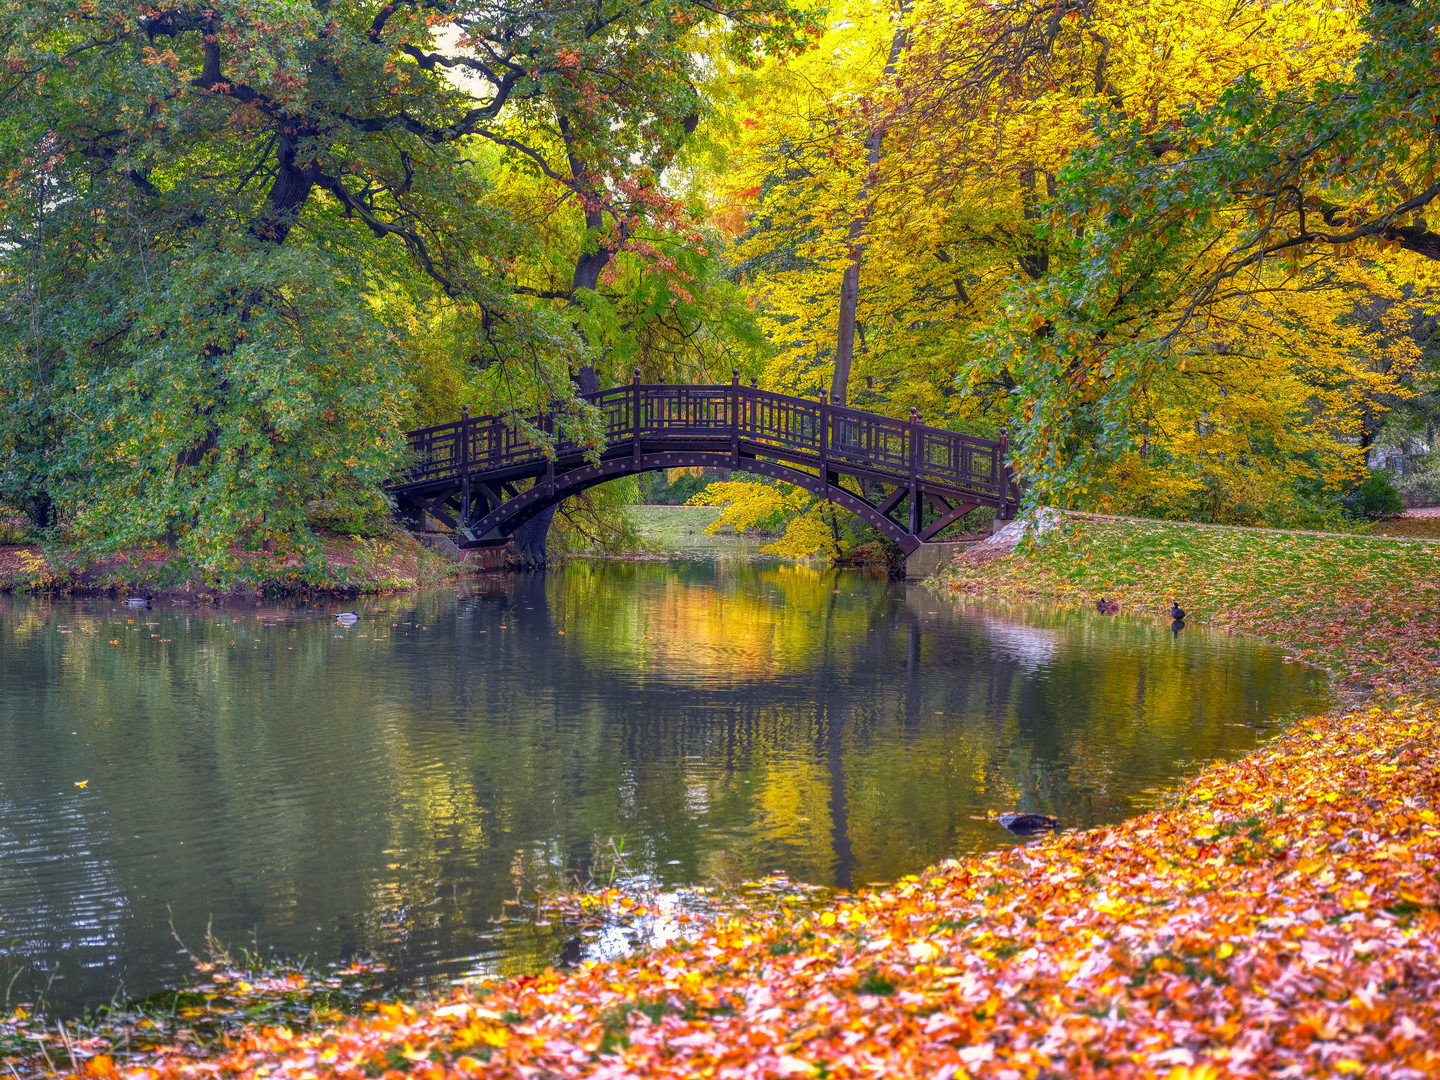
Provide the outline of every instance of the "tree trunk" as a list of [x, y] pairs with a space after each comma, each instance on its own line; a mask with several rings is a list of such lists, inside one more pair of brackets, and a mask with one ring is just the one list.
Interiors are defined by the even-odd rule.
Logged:
[[38, 529], [45, 529], [55, 524], [54, 504], [49, 494], [44, 491], [39, 491], [29, 495], [27, 510], [27, 516], [34, 527]]
[[548, 553], [547, 549], [548, 531], [556, 511], [557, 506], [550, 506], [516, 529], [512, 535], [515, 561], [523, 569], [544, 569], [548, 564]]
[[[862, 239], [871, 210], [871, 190], [875, 181], [886, 126], [881, 122], [873, 128], [866, 141], [866, 177], [860, 197], [860, 209], [850, 221], [848, 232], [850, 260], [842, 276], [838, 332], [830, 394], [831, 403], [844, 406], [848, 400], [848, 385], [853, 359], [860, 272], [866, 246]], [[901, 3], [901, 24], [896, 28], [881, 82], [887, 81], [893, 76], [908, 34], [903, 21], [909, 3]]]
[[[1045, 243], [1033, 235], [1027, 239], [1019, 258], [1021, 268], [1031, 280], [1038, 281], [1049, 272], [1049, 252]], [[1039, 199], [1037, 192], [1037, 170], [1032, 163], [1025, 166], [1021, 173], [1023, 215], [1027, 222], [1037, 221], [1040, 216]], [[1047, 197], [1054, 198], [1056, 192], [1054, 175], [1045, 172]]]

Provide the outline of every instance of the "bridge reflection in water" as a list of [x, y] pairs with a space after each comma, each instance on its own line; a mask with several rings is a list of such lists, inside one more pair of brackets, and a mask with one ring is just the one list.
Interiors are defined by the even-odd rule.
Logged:
[[603, 423], [603, 444], [586, 447], [561, 430], [563, 418], [548, 413], [527, 418], [534, 435], [502, 416], [469, 417], [407, 434], [413, 464], [409, 473], [389, 486], [401, 506], [431, 515], [458, 532], [462, 548], [505, 544], [519, 527], [565, 498], [621, 475], [686, 466], [712, 466], [788, 481], [851, 510], [910, 554], [977, 507], [991, 506], [1003, 520], [1015, 510], [1019, 494], [1005, 462], [1006, 444], [924, 425], [913, 409], [908, 422], [870, 412], [830, 405], [824, 395], [814, 401], [741, 385], [737, 371], [729, 385], [641, 384], [638, 369], [633, 384], [582, 396], [598, 410]]
[[444, 590], [361, 602], [362, 623], [341, 629], [324, 606], [280, 605], [232, 610], [157, 608], [139, 615], [107, 600], [0, 600], [0, 975], [23, 967], [16, 994], [43, 988], [56, 1004], [108, 1001], [120, 978], [140, 994], [182, 981], [188, 962], [176, 953], [169, 920], [187, 943], [202, 942], [210, 919], [218, 940], [327, 961], [367, 949], [415, 980], [514, 971], [554, 959], [551, 939], [496, 937], [492, 919], [519, 890], [559, 891], [607, 870], [612, 837], [633, 875], [662, 885], [737, 879], [777, 869], [820, 884], [866, 884], [1014, 839], [976, 815], [1023, 807], [1081, 826], [1122, 816], [1183, 763], [1246, 751], [1271, 717], [1319, 704], [1310, 673], [1263, 644], [1091, 613], [962, 608], [919, 588], [798, 565], [576, 561], [549, 575], [497, 577], [481, 591]]

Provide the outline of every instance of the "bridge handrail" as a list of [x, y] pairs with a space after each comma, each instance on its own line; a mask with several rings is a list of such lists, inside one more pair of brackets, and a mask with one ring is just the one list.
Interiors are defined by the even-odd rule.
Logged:
[[[867, 411], [739, 384], [645, 384], [636, 382], [580, 396], [600, 408], [606, 417], [607, 450], [641, 441], [708, 438], [761, 452], [772, 450], [827, 468], [832, 464], [877, 474], [894, 482], [925, 483], [981, 491], [1001, 500], [1014, 497], [1004, 463], [1008, 443], [925, 425], [914, 414], [908, 421]], [[405, 485], [456, 475], [540, 463], [548, 459], [543, 445], [525, 438], [514, 421], [500, 414], [469, 417], [405, 433], [414, 462]], [[579, 454], [582, 446], [563, 437], [555, 442], [554, 455], [557, 459]], [[553, 413], [541, 413], [525, 418], [536, 429], [553, 433]]]

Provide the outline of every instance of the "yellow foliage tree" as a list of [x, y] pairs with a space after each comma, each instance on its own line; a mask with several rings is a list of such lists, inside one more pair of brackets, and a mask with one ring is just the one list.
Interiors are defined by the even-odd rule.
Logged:
[[723, 508], [721, 515], [706, 528], [712, 534], [732, 529], [737, 535], [752, 530], [774, 531], [784, 528], [780, 538], [761, 548], [762, 553], [798, 558], [819, 555], [833, 557], [839, 553], [839, 534], [833, 505], [816, 498], [802, 488], [789, 484], [742, 479], [712, 483], [689, 500], [690, 505], [718, 506]]
[[[1231, 5], [1105, 0], [929, 0], [901, 10], [842, 3], [815, 50], [765, 67], [737, 124], [727, 208], [741, 270], [776, 350], [766, 380], [778, 388], [811, 393], [842, 378], [845, 273], [861, 263], [850, 401], [897, 415], [917, 406], [930, 421], [989, 434], [1008, 423], [1018, 437], [1019, 463], [1042, 497], [1067, 505], [1236, 520], [1299, 522], [1356, 479], [1375, 402], [1403, 397], [1419, 355], [1402, 325], [1432, 301], [1417, 254], [1360, 245], [1331, 250], [1314, 243], [1293, 257], [1256, 260], [1234, 281], [1188, 312], [1192, 281], [1220, 271], [1255, 224], [1255, 211], [1229, 189], [1166, 219], [1173, 230], [1193, 223], [1209, 231], [1161, 267], [1148, 254], [1146, 228], [1095, 197], [1073, 163], [1123, 129], [1158, 171], [1196, 150], [1185, 137], [1189, 118], [1230, 101], [1242, 82], [1273, 98], [1345, 80], [1369, 41], [1364, 4], [1306, 7], [1249, 0]], [[1383, 326], [1357, 316], [1359, 303], [1379, 298], [1389, 306]], [[1088, 304], [1122, 308], [1074, 322], [1065, 313]]]

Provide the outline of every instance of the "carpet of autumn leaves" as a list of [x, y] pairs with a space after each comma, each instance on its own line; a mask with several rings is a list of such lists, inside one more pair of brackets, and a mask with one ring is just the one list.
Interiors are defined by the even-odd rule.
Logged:
[[[548, 972], [315, 1027], [248, 1026], [206, 1050], [182, 1044], [120, 1059], [104, 1045], [89, 1045], [74, 1072], [87, 1077], [171, 1078], [456, 1077], [999, 1077], [1440, 1076], [1440, 729], [1434, 698], [1428, 692], [1304, 721], [1237, 763], [1217, 763], [1174, 791], [1170, 805], [1113, 827], [1061, 834], [984, 857], [947, 862], [891, 887], [776, 916], [717, 919], [692, 938], [621, 962]], [[1024, 581], [1029, 595], [1116, 593], [1133, 608], [1168, 602], [1172, 590], [1204, 620], [1294, 641], [1349, 676], [1392, 690], [1409, 681], [1432, 686], [1424, 640], [1409, 624], [1425, 618], [1422, 573], [1430, 548], [1377, 556], [1352, 560], [1349, 540], [1240, 532], [1233, 541], [1162, 527], [1085, 522], [1042, 551], [966, 564], [955, 577], [963, 592], [1014, 595], [1012, 582]], [[1326, 598], [1342, 582], [1356, 590], [1336, 604]], [[1158, 564], [1157, 544], [1179, 551]]]

